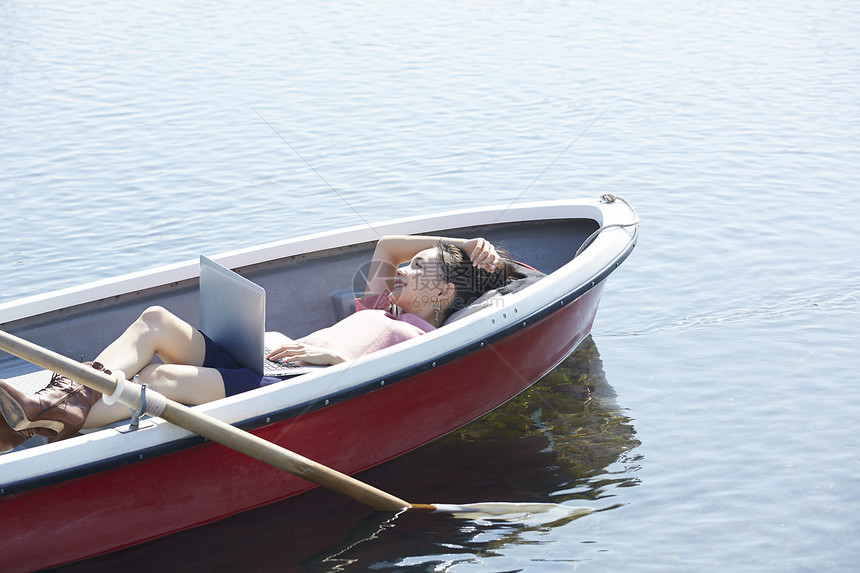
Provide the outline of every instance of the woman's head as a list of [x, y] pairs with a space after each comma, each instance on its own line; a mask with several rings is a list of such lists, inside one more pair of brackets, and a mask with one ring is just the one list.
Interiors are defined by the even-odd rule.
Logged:
[[418, 252], [408, 264], [398, 268], [395, 274], [394, 288], [389, 295], [389, 300], [407, 312], [425, 316], [437, 325], [441, 325], [450, 314], [469, 305], [486, 292], [506, 285], [513, 271], [510, 260], [504, 253], [500, 253], [501, 259], [492, 272], [473, 266], [468, 254], [457, 246], [441, 241], [437, 246]]
[[501, 260], [491, 272], [473, 265], [468, 254], [459, 247], [443, 241], [436, 246], [441, 266], [442, 279], [446, 285], [453, 285], [451, 296], [444, 299], [448, 302], [443, 307], [444, 315], [443, 320], [452, 313], [466, 307], [488, 291], [499, 288], [507, 284], [515, 270], [508, 255], [500, 251]]

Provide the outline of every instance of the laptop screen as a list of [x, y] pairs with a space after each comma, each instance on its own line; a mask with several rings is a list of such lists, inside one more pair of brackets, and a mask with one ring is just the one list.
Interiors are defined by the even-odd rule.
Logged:
[[263, 374], [265, 323], [265, 290], [260, 286], [206, 257], [201, 255], [200, 260], [200, 330], [221, 346], [225, 348], [236, 361], [258, 373]]

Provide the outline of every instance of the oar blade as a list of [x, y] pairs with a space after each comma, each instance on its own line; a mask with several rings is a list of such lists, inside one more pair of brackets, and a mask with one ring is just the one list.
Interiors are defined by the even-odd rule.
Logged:
[[449, 513], [453, 516], [461, 519], [482, 520], [500, 520], [518, 522], [535, 522], [546, 523], [560, 521], [568, 521], [591, 513], [594, 509], [587, 507], [578, 507], [552, 503], [542, 503], [488, 502], [458, 505], [448, 504], [433, 504], [437, 512]]

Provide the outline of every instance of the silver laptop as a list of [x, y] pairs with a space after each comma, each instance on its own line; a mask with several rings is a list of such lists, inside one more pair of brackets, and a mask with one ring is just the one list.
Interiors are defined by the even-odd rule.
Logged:
[[[240, 364], [266, 376], [285, 378], [319, 370], [325, 366], [266, 360], [264, 356], [270, 352], [266, 349], [265, 312], [266, 305], [265, 291], [262, 287], [206, 257], [200, 255], [200, 330], [225, 349]], [[269, 333], [276, 336], [280, 333]]]

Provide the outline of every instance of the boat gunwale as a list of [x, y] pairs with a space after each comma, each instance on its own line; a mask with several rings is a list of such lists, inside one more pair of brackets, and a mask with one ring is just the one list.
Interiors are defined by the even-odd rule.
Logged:
[[[217, 254], [209, 257], [227, 267], [233, 269], [265, 263], [273, 260], [299, 256], [376, 241], [384, 234], [416, 234], [439, 228], [473, 227], [485, 225], [514, 223], [526, 220], [534, 221], [575, 218], [562, 216], [556, 209], [564, 208], [590, 210], [592, 219], [603, 225], [604, 212], [597, 200], [557, 200], [506, 206], [494, 206], [437, 213], [426, 216], [415, 216], [315, 233]], [[197, 279], [199, 275], [198, 259], [192, 259], [171, 264], [117, 276], [0, 303], [0, 325], [7, 325], [41, 315], [99, 301]], [[412, 228], [420, 223], [421, 229]], [[581, 218], [588, 216], [584, 211]]]

